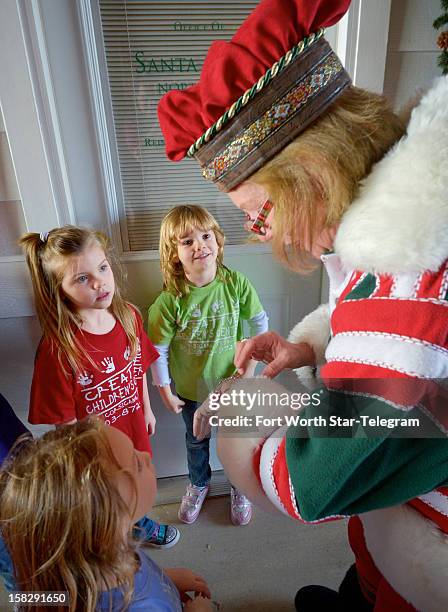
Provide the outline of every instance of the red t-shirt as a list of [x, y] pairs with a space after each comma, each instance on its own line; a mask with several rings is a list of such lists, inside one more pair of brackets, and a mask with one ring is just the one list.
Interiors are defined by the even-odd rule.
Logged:
[[129, 436], [137, 450], [150, 451], [149, 439], [145, 424], [143, 405], [143, 376], [150, 365], [160, 356], [144, 331], [141, 316], [136, 313], [138, 342], [139, 348], [136, 356], [133, 360], [129, 359], [130, 350], [126, 334], [121, 324], [117, 321], [114, 327], [109, 333], [101, 335], [80, 331], [76, 334], [85, 353], [89, 355], [98, 367], [94, 368], [89, 361], [85, 360], [80, 371], [73, 375], [67, 363], [65, 368], [69, 374], [65, 374], [58, 359], [58, 349], [49, 340], [42, 339], [37, 350], [32, 384], [29, 415], [29, 422], [33, 424], [62, 424], [75, 419], [80, 420], [90, 415], [100, 416], [106, 423], [119, 429]]

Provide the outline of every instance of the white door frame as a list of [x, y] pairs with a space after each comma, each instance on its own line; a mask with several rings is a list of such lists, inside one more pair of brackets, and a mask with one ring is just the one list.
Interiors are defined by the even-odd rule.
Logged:
[[60, 135], [60, 131], [38, 0], [7, 0], [2, 3], [0, 26], [0, 99], [9, 143], [27, 226], [30, 231], [44, 231], [55, 226], [76, 221]]
[[336, 51], [356, 86], [378, 93], [383, 93], [385, 69], [389, 31], [391, 0], [352, 0], [349, 11], [338, 24]]
[[[62, 224], [76, 222], [66, 171], [54, 98], [38, 4], [37, 0], [4, 0], [1, 7], [0, 32], [0, 103], [18, 189], [27, 229], [31, 231], [41, 232]], [[34, 314], [30, 285], [23, 255], [0, 256], [1, 288], [0, 318], [30, 316]]]
[[[366, 0], [352, 0], [349, 11], [337, 25], [335, 50], [353, 81], [354, 85], [381, 94], [383, 94], [391, 6], [391, 0], [378, 0], [374, 2]], [[323, 272], [322, 277], [321, 302], [325, 304], [328, 300], [328, 292], [329, 288], [327, 274]]]

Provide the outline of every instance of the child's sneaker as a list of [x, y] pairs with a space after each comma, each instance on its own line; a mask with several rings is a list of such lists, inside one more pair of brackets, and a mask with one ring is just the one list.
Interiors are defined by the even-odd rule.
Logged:
[[239, 526], [247, 525], [250, 521], [252, 517], [252, 504], [247, 497], [240, 492], [235, 488], [231, 485], [231, 520], [234, 525]]
[[134, 537], [141, 542], [142, 545], [147, 545], [162, 549], [167, 549], [173, 547], [178, 541], [180, 537], [180, 532], [175, 526], [171, 525], [161, 524], [154, 526], [155, 522], [145, 516], [134, 526], [133, 533]]
[[209, 485], [202, 487], [195, 486], [189, 483], [187, 487], [185, 495], [183, 497], [178, 513], [178, 519], [185, 523], [190, 524], [196, 521], [200, 512], [202, 505], [209, 490]]

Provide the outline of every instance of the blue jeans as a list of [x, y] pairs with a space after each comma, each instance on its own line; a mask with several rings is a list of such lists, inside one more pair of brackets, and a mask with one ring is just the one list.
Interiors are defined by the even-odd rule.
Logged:
[[187, 458], [190, 480], [193, 485], [202, 487], [209, 484], [211, 476], [211, 469], [209, 463], [209, 438], [199, 441], [193, 436], [193, 422], [194, 414], [199, 404], [196, 402], [179, 396], [185, 403], [182, 409], [182, 415], [186, 428], [186, 442]]
[[[4, 396], [0, 393], [0, 466], [17, 438], [28, 431], [15, 414], [12, 408]], [[13, 572], [13, 568], [12, 561], [3, 539], [0, 534], [0, 576], [4, 581], [6, 589], [10, 591], [16, 588]]]
[[150, 540], [155, 531], [158, 530], [159, 524], [151, 519], [146, 515], [134, 524], [134, 537], [139, 540], [145, 541]]
[[0, 535], [0, 576], [4, 579], [5, 588], [9, 591], [15, 590], [16, 586], [15, 581], [13, 575], [13, 567], [11, 558], [4, 542], [3, 538]]

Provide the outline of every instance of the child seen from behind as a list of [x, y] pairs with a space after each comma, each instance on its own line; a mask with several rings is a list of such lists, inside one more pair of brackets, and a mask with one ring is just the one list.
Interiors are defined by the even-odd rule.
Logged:
[[[36, 354], [31, 393], [29, 423], [62, 425], [93, 415], [100, 416], [106, 424], [119, 429], [129, 436], [137, 450], [151, 452], [148, 434], [154, 434], [155, 420], [150, 404], [145, 371], [159, 355], [145, 333], [140, 315], [136, 309], [122, 297], [111, 267], [111, 254], [107, 238], [99, 232], [74, 226], [63, 226], [44, 234], [30, 233], [23, 236], [20, 242], [25, 252], [33, 286], [36, 307], [43, 335]], [[138, 535], [148, 544], [160, 547], [170, 547], [178, 541], [179, 533], [175, 526], [161, 525], [146, 517], [138, 524]]]
[[[133, 523], [151, 509], [156, 493], [156, 480], [149, 452], [136, 450], [130, 439], [117, 428], [108, 427], [99, 419], [91, 418], [47, 432], [42, 438], [19, 440], [0, 470], [0, 529], [13, 562], [16, 588], [25, 592], [48, 591], [68, 591], [69, 612], [122, 611], [150, 610], [160, 612], [182, 610], [181, 598], [186, 602], [183, 609], [192, 612], [209, 612], [212, 607], [206, 582], [192, 571], [182, 568], [162, 570], [140, 550], [132, 535]], [[202, 593], [193, 600], [186, 593], [190, 592]]]
[[[215, 388], [218, 382], [234, 374], [233, 361], [236, 343], [243, 338], [243, 320], [247, 320], [252, 336], [267, 331], [267, 318], [254, 287], [242, 273], [228, 269], [223, 263], [224, 234], [213, 216], [202, 207], [191, 205], [174, 207], [162, 221], [160, 239], [160, 253], [164, 290], [149, 309], [148, 332], [161, 357], [151, 367], [154, 384], [158, 386], [164, 404], [172, 412], [181, 413], [185, 423], [187, 456], [190, 481], [178, 513], [180, 521], [191, 524], [196, 520], [209, 488], [211, 473], [209, 462], [209, 438], [200, 441], [193, 436], [193, 420], [195, 412], [208, 393]], [[248, 499], [232, 487], [231, 492], [231, 520], [236, 525], [244, 525], [250, 522], [252, 507]], [[175, 384], [176, 392], [171, 389], [170, 373]], [[253, 374], [257, 362], [253, 362], [249, 375]]]

